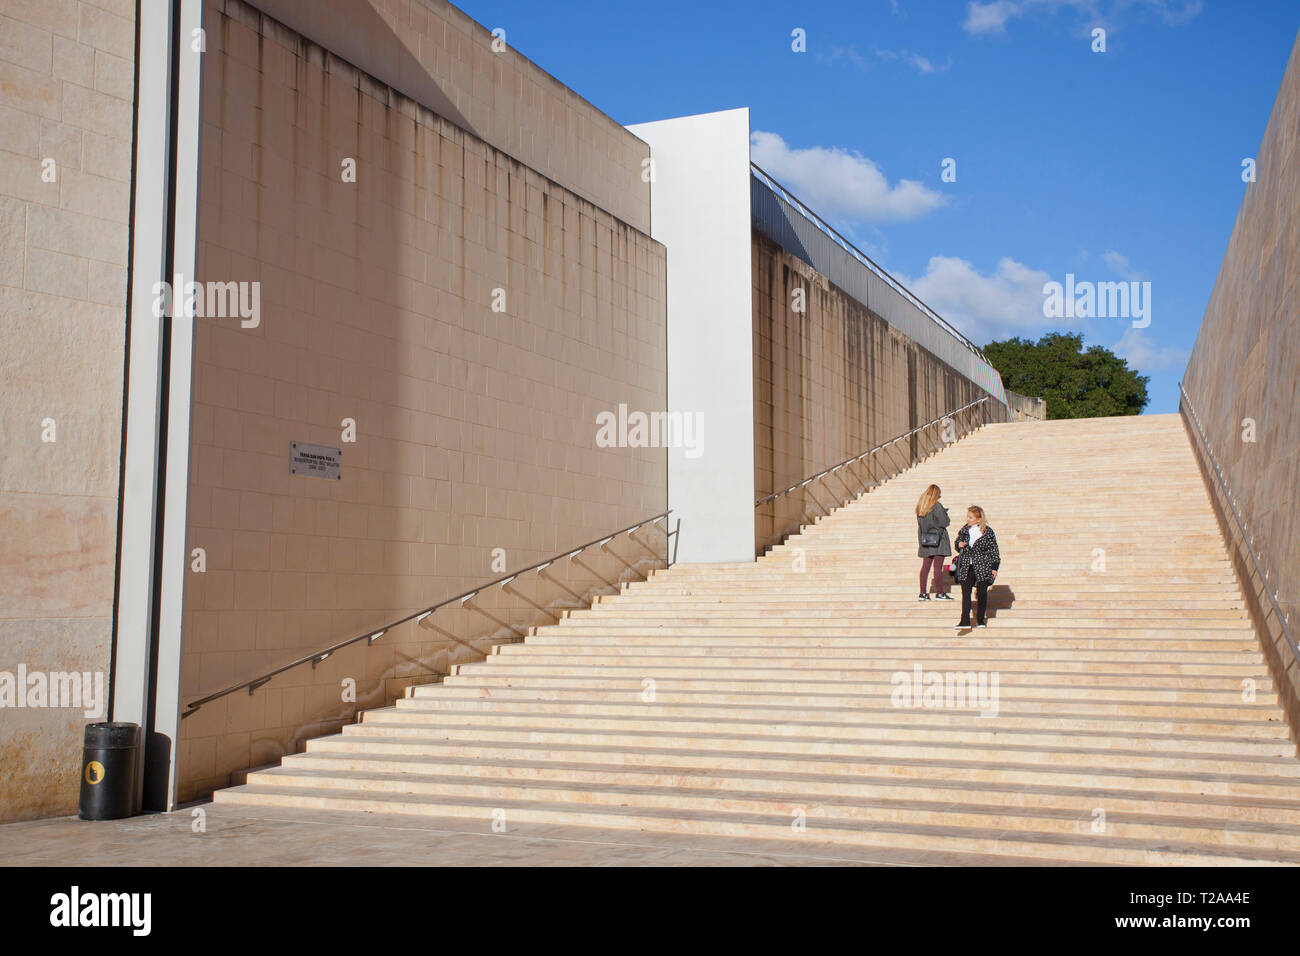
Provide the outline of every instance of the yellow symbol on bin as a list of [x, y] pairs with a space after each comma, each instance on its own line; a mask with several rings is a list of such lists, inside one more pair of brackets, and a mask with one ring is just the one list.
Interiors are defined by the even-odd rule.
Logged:
[[85, 769], [85, 779], [88, 784], [95, 785], [102, 781], [105, 775], [105, 769], [101, 762], [92, 760], [87, 763]]

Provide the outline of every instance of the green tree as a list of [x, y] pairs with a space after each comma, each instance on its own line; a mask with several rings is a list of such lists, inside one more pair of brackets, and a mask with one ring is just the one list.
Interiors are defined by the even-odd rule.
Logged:
[[1104, 347], [1095, 345], [1083, 350], [1081, 334], [1049, 333], [1036, 342], [1018, 337], [985, 345], [984, 353], [1000, 374], [1006, 388], [1027, 396], [1045, 398], [1048, 419], [1081, 418], [1139, 414], [1149, 402], [1147, 387], [1150, 378], [1128, 367], [1127, 362]]

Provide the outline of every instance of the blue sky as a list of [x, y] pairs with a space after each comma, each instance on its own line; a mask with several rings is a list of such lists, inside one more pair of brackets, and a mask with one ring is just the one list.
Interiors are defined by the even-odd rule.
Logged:
[[[487, 28], [502, 27], [511, 45], [623, 124], [749, 106], [754, 159], [981, 345], [991, 338], [1082, 330], [1086, 343], [1114, 348], [1151, 379], [1149, 412], [1170, 412], [1244, 192], [1241, 162], [1256, 154], [1300, 24], [1300, 0], [994, 0], [978, 3], [901, 0], [713, 3], [460, 0], [456, 4]], [[1150, 281], [1150, 326], [1138, 330], [1125, 318], [1047, 319], [1042, 315], [1044, 281], [1064, 282], [1068, 272], [1079, 282]], [[956, 182], [941, 181], [943, 159], [956, 159]], [[1106, 29], [1106, 51], [1092, 52], [1095, 27]], [[806, 31], [806, 53], [791, 50], [794, 29]]]

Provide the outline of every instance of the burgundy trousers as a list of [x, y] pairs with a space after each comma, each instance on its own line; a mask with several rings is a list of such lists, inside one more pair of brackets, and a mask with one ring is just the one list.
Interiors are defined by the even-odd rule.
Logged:
[[935, 593], [940, 594], [945, 593], [944, 582], [942, 574], [945, 556], [937, 555], [923, 558], [921, 567], [919, 585], [921, 594], [927, 592], [926, 580], [933, 567], [933, 581]]

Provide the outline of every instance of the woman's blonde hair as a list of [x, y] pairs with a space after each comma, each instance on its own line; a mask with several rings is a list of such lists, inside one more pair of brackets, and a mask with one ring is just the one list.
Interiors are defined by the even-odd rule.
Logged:
[[940, 487], [932, 483], [919, 498], [916, 508], [916, 515], [921, 516], [928, 514], [939, 500], [941, 496]]
[[972, 505], [968, 509], [968, 513], [973, 514], [976, 518], [982, 534], [987, 528], [987, 523], [984, 510], [980, 506]]

